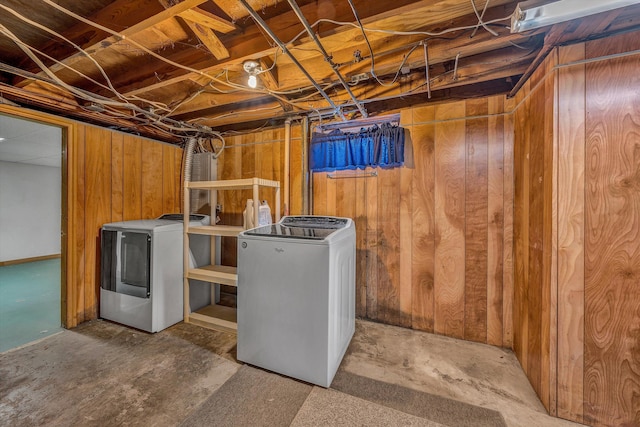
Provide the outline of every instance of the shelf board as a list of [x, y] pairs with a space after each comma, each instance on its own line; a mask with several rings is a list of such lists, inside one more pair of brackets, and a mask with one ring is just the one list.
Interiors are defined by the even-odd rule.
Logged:
[[262, 187], [280, 188], [280, 184], [279, 181], [268, 180], [260, 178], [248, 178], [244, 179], [225, 180], [213, 181], [189, 181], [184, 183], [185, 188], [212, 190], [227, 190], [250, 189], [255, 185]]
[[216, 304], [212, 304], [190, 314], [188, 318], [188, 322], [203, 327], [210, 329], [219, 330], [225, 332], [237, 333], [237, 313], [235, 308], [220, 305]]
[[237, 286], [237, 271], [236, 267], [217, 265], [209, 265], [187, 270], [187, 278], [232, 286]]
[[216, 225], [214, 226], [192, 226], [188, 228], [187, 232], [192, 234], [234, 237], [236, 236], [245, 229], [241, 226], [221, 225]]

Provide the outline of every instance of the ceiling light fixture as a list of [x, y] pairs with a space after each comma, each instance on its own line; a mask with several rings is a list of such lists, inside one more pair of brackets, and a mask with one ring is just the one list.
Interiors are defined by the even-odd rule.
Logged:
[[257, 76], [262, 70], [258, 61], [254, 60], [248, 60], [243, 63], [243, 67], [244, 71], [248, 73], [249, 75], [247, 83], [249, 87], [255, 89], [257, 86]]
[[639, 4], [640, 0], [561, 0], [546, 4], [540, 5], [540, 0], [532, 0], [524, 2], [518, 3], [511, 19], [511, 32], [513, 33], [525, 31], [575, 19], [631, 5]]

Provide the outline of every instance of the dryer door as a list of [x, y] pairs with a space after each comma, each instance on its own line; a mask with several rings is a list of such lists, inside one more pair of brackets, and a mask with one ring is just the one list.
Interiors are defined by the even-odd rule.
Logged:
[[151, 235], [145, 232], [120, 230], [116, 231], [108, 230], [102, 230], [101, 255], [101, 288], [118, 293], [144, 298], [150, 298], [151, 268]]

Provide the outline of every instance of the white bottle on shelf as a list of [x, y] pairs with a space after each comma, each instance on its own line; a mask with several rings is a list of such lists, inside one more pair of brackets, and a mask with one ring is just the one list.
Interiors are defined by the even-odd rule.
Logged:
[[263, 200], [260, 206], [259, 207], [259, 222], [258, 226], [263, 226], [267, 225], [272, 224], [271, 209], [266, 200]]
[[243, 213], [243, 225], [244, 229], [248, 229], [255, 228], [254, 212], [254, 208], [253, 199], [248, 199], [246, 203], [246, 207]]

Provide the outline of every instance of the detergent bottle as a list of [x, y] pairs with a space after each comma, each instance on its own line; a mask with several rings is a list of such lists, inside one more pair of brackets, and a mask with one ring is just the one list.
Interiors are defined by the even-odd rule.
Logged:
[[244, 229], [248, 229], [255, 228], [254, 210], [254, 206], [253, 199], [248, 199], [246, 203], [246, 207], [243, 213], [243, 225]]
[[259, 207], [259, 222], [258, 226], [263, 226], [268, 225], [272, 223], [271, 210], [266, 200], [263, 200]]

